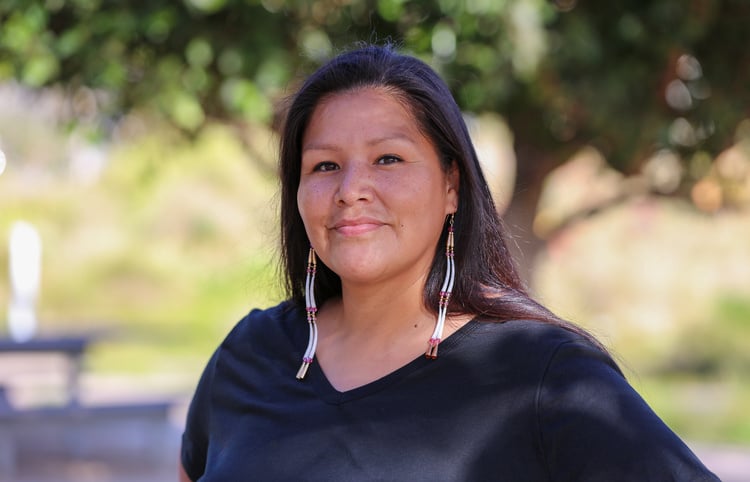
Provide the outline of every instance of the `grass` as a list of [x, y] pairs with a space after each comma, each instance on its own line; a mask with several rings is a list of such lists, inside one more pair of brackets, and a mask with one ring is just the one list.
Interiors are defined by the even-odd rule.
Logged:
[[677, 433], [682, 437], [691, 440], [722, 443], [750, 444], [750, 417], [747, 412], [747, 408], [750, 404], [750, 387], [745, 379], [735, 376], [707, 379], [682, 376], [661, 376], [644, 378], [633, 381], [634, 386], [660, 417]]

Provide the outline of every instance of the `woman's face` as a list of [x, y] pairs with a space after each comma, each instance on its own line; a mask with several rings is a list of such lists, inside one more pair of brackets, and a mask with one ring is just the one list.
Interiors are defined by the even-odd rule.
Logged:
[[343, 284], [370, 284], [400, 280], [407, 284], [424, 282], [432, 262], [446, 215], [455, 212], [457, 207], [458, 170], [444, 173], [434, 146], [420, 131], [412, 113], [389, 92], [373, 88], [365, 88], [324, 98], [314, 110], [303, 138], [300, 183], [297, 195], [298, 206], [310, 241], [323, 262], [341, 277]]

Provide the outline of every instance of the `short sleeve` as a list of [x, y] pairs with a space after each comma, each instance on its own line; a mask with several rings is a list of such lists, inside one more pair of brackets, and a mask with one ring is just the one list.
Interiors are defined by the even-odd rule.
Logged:
[[205, 470], [209, 439], [210, 419], [210, 400], [216, 363], [220, 348], [214, 352], [202, 374], [188, 409], [184, 433], [182, 434], [181, 461], [184, 469], [191, 480], [196, 481], [202, 476]]
[[562, 342], [552, 355], [537, 393], [537, 412], [540, 443], [551, 480], [560, 481], [688, 481], [719, 481], [717, 477], [709, 471], [682, 441], [663, 422], [629, 384], [609, 356], [587, 342], [580, 340]]

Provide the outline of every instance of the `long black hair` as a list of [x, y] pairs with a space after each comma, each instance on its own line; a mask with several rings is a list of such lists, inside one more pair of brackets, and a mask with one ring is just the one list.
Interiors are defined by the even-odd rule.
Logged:
[[[584, 330], [561, 319], [530, 297], [521, 279], [507, 246], [505, 230], [492, 198], [461, 112], [446, 84], [433, 69], [417, 58], [397, 53], [392, 46], [365, 45], [338, 55], [314, 72], [291, 99], [282, 128], [280, 142], [281, 226], [282, 271], [289, 297], [301, 303], [304, 299], [304, 275], [310, 246], [297, 204], [297, 192], [300, 182], [302, 140], [310, 118], [317, 105], [324, 99], [335, 94], [368, 87], [385, 89], [403, 103], [414, 116], [422, 132], [434, 145], [446, 172], [454, 166], [459, 169], [458, 207], [455, 216], [455, 259], [457, 274], [449, 308], [450, 312], [476, 315], [483, 319], [502, 321], [513, 319], [532, 319], [555, 324], [579, 333], [595, 342]], [[445, 269], [444, 245], [448, 232], [444, 230], [435, 252], [423, 295], [425, 308], [433, 312], [437, 311], [440, 287]], [[329, 298], [341, 295], [341, 278], [320, 262], [314, 292], [320, 306]]]

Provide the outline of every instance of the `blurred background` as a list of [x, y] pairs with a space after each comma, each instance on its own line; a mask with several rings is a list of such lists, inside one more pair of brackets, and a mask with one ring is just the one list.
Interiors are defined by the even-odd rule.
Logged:
[[273, 305], [283, 297], [277, 278], [276, 131], [285, 99], [312, 68], [357, 41], [392, 42], [429, 63], [445, 78], [464, 112], [499, 207], [513, 236], [514, 253], [534, 294], [554, 311], [590, 329], [615, 353], [632, 383], [659, 415], [726, 480], [741, 480], [750, 465], [750, 141], [750, 3], [742, 0], [678, 0], [591, 2], [571, 0], [163, 0], [115, 2], [96, 0], [0, 0], [0, 454], [0, 480], [173, 480], [185, 407], [206, 360], [231, 327], [251, 308]]

